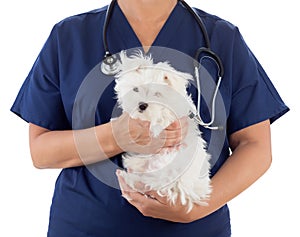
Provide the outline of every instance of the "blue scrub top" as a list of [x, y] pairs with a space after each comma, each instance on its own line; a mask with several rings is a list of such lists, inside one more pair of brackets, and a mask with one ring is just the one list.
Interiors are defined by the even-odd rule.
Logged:
[[[103, 163], [97, 163], [95, 169], [86, 166], [63, 169], [57, 180], [50, 213], [48, 237], [59, 237], [140, 236], [148, 237], [159, 236], [166, 237], [182, 236], [221, 237], [230, 236], [230, 219], [227, 205], [207, 217], [188, 224], [175, 223], [143, 216], [121, 196], [113, 169], [101, 169]], [[74, 128], [74, 105], [78, 106], [81, 99], [89, 98], [88, 94], [80, 99], [76, 99], [84, 81], [90, 80], [92, 74], [101, 74], [98, 68], [104, 54], [102, 35], [103, 25], [107, 7], [70, 17], [55, 25], [23, 85], [11, 109], [15, 113], [26, 121], [51, 130], [69, 130]], [[231, 154], [227, 140], [231, 134], [246, 127], [268, 119], [272, 122], [289, 110], [284, 103], [261, 66], [244, 41], [237, 27], [226, 21], [197, 9], [205, 24], [211, 41], [211, 47], [220, 57], [224, 65], [225, 73], [218, 95], [222, 98], [223, 118], [217, 109], [217, 121], [225, 128], [220, 131], [211, 131], [201, 128], [214, 162], [211, 172], [212, 177]], [[155, 46], [178, 50], [184, 54], [193, 57], [199, 47], [205, 46], [202, 33], [194, 19], [179, 2], [153, 44]], [[141, 46], [140, 42], [130, 26], [117, 3], [109, 26], [107, 36], [110, 50], [114, 53]], [[102, 89], [101, 80], [95, 80], [95, 87], [101, 91], [101, 95], [94, 111], [94, 125], [109, 122], [116, 107], [113, 79]], [[114, 186], [101, 181], [90, 171], [100, 169]], [[80, 119], [76, 118], [76, 128], [83, 128], [90, 124], [84, 124], [84, 113], [78, 112]], [[216, 68], [207, 60], [205, 68], [212, 74], [216, 74]], [[204, 103], [200, 112], [207, 122], [209, 118], [207, 107]], [[121, 166], [120, 155], [109, 159], [115, 164]], [[195, 89], [192, 85], [189, 90], [194, 100], [197, 96]]]

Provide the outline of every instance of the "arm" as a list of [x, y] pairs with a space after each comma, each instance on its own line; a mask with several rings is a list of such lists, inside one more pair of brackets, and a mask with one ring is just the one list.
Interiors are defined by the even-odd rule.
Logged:
[[33, 124], [29, 125], [29, 136], [31, 156], [34, 166], [38, 168], [64, 168], [92, 164], [109, 158], [125, 151], [152, 153], [158, 152], [164, 148], [172, 147], [180, 143], [182, 137], [187, 130], [187, 119], [182, 117], [181, 121], [176, 121], [167, 128], [164, 131], [158, 138], [151, 138], [149, 130], [150, 125], [149, 122], [129, 118], [129, 114], [123, 114], [117, 119], [105, 124], [86, 129], [78, 130], [52, 131]]
[[[256, 124], [236, 132], [230, 136], [230, 144], [233, 151], [232, 154], [212, 179], [212, 183], [213, 191], [209, 200], [208, 201], [208, 206], [195, 206], [190, 213], [186, 214], [186, 207], [180, 205], [172, 206], [168, 205], [166, 200], [158, 195], [154, 192], [147, 193], [156, 199], [146, 198], [142, 195], [131, 190], [126, 191], [122, 190], [124, 196], [128, 198], [129, 202], [142, 212], [141, 213], [147, 216], [164, 219], [176, 222], [180, 222], [187, 223], [204, 217], [215, 211], [224, 205], [246, 189], [265, 173], [271, 163], [271, 150], [270, 127], [269, 119], [266, 121]], [[126, 184], [121, 180], [120, 182], [123, 189]]]
[[230, 136], [230, 145], [233, 152], [232, 154], [212, 179], [213, 192], [211, 200], [209, 202], [209, 206], [201, 209], [204, 215], [209, 214], [225, 204], [250, 186], [267, 171], [270, 166], [272, 161], [271, 146], [270, 125], [269, 120], [266, 121], [262, 122], [241, 130], [235, 133]]
[[29, 134], [30, 148], [33, 165], [37, 168], [62, 168], [80, 166], [84, 164], [89, 164], [101, 161], [122, 152], [120, 148], [116, 144], [112, 135], [110, 123], [108, 123], [92, 128], [74, 131], [73, 130], [59, 131], [51, 131], [33, 124], [29, 124]]

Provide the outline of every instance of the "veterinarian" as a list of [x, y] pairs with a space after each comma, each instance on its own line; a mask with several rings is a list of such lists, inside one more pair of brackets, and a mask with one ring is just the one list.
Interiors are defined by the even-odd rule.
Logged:
[[[177, 146], [186, 133], [187, 117], [180, 118], [164, 130], [158, 138], [152, 139], [149, 134], [149, 123], [132, 119], [126, 113], [115, 117], [113, 113], [116, 103], [113, 81], [104, 86], [105, 79], [97, 78], [101, 74], [99, 65], [106, 53], [102, 35], [107, 7], [67, 18], [56, 24], [36, 60], [11, 109], [15, 113], [29, 123], [30, 147], [34, 166], [40, 169], [49, 168], [58, 168], [62, 169], [56, 183], [50, 214], [48, 237], [98, 237], [103, 236], [154, 237], [194, 236], [209, 237], [227, 237], [231, 235], [230, 216], [226, 203], [246, 189], [265, 173], [271, 163], [270, 124], [287, 112], [288, 108], [284, 103], [256, 58], [247, 46], [237, 27], [226, 21], [197, 9], [196, 11], [203, 21], [211, 43], [211, 47], [220, 58], [224, 67], [224, 74], [219, 90], [223, 99], [226, 118], [222, 130], [225, 135], [219, 154], [215, 155], [213, 135], [218, 137], [218, 131], [201, 129], [215, 161], [211, 169], [211, 177], [213, 190], [207, 206], [195, 206], [187, 215], [185, 206], [168, 204], [167, 200], [153, 192], [143, 194], [131, 191], [121, 179], [117, 180], [116, 169], [110, 169], [109, 163], [121, 168], [121, 152], [135, 152], [154, 153], [164, 148], [171, 148]], [[145, 52], [156, 46], [171, 48], [193, 57], [198, 48], [205, 46], [204, 35], [194, 18], [182, 3], [175, 0], [162, 1], [158, 0], [118, 0], [113, 9], [109, 24], [105, 34], [110, 50], [114, 54], [130, 48], [143, 47]], [[88, 89], [84, 95], [78, 99], [78, 91], [84, 88], [89, 79], [97, 86]], [[96, 105], [85, 101], [92, 94], [101, 89], [101, 94], [90, 98], [98, 100]], [[93, 127], [89, 120], [87, 111], [91, 112]], [[217, 122], [219, 114], [216, 110]], [[206, 121], [205, 114], [201, 114]]]

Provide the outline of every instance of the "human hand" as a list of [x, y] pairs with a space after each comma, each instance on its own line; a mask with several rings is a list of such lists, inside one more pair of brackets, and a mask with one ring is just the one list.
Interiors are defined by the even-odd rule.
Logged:
[[196, 210], [196, 205], [191, 211], [187, 213], [188, 206], [180, 204], [182, 203], [178, 200], [173, 204], [169, 202], [167, 198], [162, 196], [158, 195], [156, 191], [150, 191], [143, 193], [138, 192], [134, 190], [127, 185], [124, 180], [120, 174], [121, 170], [117, 170], [116, 172], [123, 197], [132, 205], [136, 207], [143, 215], [149, 217], [162, 219], [174, 222], [185, 223], [189, 223], [200, 218], [196, 214], [200, 212]]
[[154, 154], [159, 152], [164, 149], [171, 149], [176, 148], [181, 145], [182, 140], [187, 134], [188, 127], [187, 116], [175, 121], [166, 128], [156, 137], [151, 136], [150, 126], [150, 122], [137, 119], [132, 119], [128, 113], [123, 113], [120, 117], [116, 119], [111, 121], [112, 125], [113, 133], [117, 144], [123, 151], [127, 152], [131, 152], [147, 154]]

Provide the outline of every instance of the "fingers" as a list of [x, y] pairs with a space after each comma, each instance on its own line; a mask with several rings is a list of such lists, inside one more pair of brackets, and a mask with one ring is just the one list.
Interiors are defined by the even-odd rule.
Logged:
[[128, 186], [122, 177], [121, 172], [120, 170], [117, 170], [116, 173], [119, 183], [121, 190], [122, 196], [131, 204], [140, 210], [146, 207], [152, 206], [163, 205], [167, 205], [168, 202], [166, 198], [159, 196], [156, 191], [149, 191], [145, 193], [141, 193], [134, 190]]
[[131, 194], [136, 192], [138, 192], [134, 190], [129, 186], [127, 184], [122, 176], [122, 171], [120, 170], [116, 170], [116, 176], [117, 176], [120, 187], [122, 194], [122, 196], [128, 200], [129, 199], [133, 199], [129, 196], [131, 196]]
[[140, 213], [145, 216], [173, 221], [176, 222], [190, 222], [190, 217], [186, 216], [187, 212], [187, 207], [181, 204], [180, 201], [176, 201], [176, 203], [171, 203], [167, 198], [160, 195], [155, 191], [149, 191], [145, 193], [140, 193], [135, 191], [128, 186], [125, 182], [121, 175], [122, 171], [117, 171], [116, 173], [120, 184], [122, 195], [129, 203], [139, 210]]
[[132, 119], [128, 113], [124, 112], [120, 117], [112, 121], [112, 130], [115, 140], [118, 145], [123, 151], [130, 152], [138, 152], [143, 150], [142, 148], [146, 145], [151, 141], [150, 133], [149, 132], [150, 122], [137, 119]]
[[187, 121], [187, 116], [185, 116], [181, 118], [177, 120], [176, 120], [172, 123], [166, 128], [168, 130], [169, 129], [171, 130], [185, 128], [183, 127], [187, 126], [188, 120]]
[[149, 198], [153, 199], [164, 205], [167, 205], [168, 203], [168, 201], [166, 197], [160, 195], [155, 191], [149, 191], [144, 194]]
[[145, 198], [148, 198], [148, 195], [141, 193], [138, 192], [129, 187], [126, 183], [121, 174], [122, 171], [118, 170], [117, 169], [116, 173], [119, 183], [122, 195], [128, 202], [135, 206], [139, 204], [139, 203], [143, 203], [143, 202]]
[[187, 117], [181, 118], [175, 121], [166, 128], [161, 133], [158, 137], [151, 136], [150, 127], [150, 121], [143, 121], [139, 119], [132, 119], [127, 112], [119, 117], [119, 119], [115, 120], [113, 126], [113, 133], [116, 141], [118, 145], [123, 151], [149, 154], [153, 154], [158, 153], [165, 149], [177, 149], [183, 145], [182, 142], [187, 133], [188, 127]]
[[182, 141], [185, 137], [187, 135], [188, 129], [188, 124], [187, 117], [183, 117], [180, 119], [175, 121], [171, 124], [164, 130], [164, 134], [162, 138], [163, 139], [165, 139], [164, 146], [164, 147], [168, 148], [173, 147], [177, 147], [181, 145], [182, 145]]
[[147, 121], [143, 121], [139, 119], [133, 119], [129, 117], [128, 124], [129, 135], [133, 142], [142, 145], [147, 144], [150, 140], [149, 130], [150, 124], [151, 123]]

